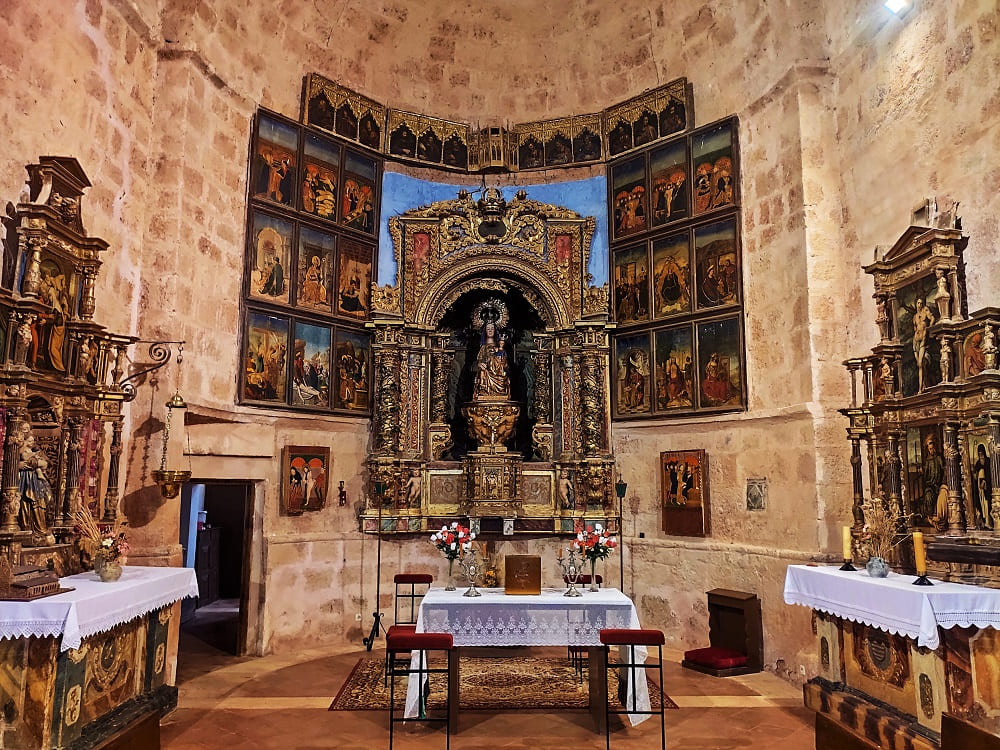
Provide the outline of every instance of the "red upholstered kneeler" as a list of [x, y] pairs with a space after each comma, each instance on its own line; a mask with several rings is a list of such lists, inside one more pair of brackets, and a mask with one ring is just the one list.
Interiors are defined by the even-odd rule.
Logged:
[[717, 647], [708, 647], [686, 651], [684, 655], [684, 664], [689, 667], [688, 662], [718, 670], [746, 666], [748, 656], [735, 650]]
[[681, 666], [712, 675], [721, 677], [760, 672], [763, 666], [763, 646], [760, 601], [755, 594], [722, 589], [708, 591], [710, 647], [686, 651]]

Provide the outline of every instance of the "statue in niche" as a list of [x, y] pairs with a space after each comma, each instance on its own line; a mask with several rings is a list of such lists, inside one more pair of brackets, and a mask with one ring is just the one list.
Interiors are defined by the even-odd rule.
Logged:
[[934, 313], [927, 307], [923, 298], [917, 297], [916, 306], [912, 319], [913, 333], [912, 345], [914, 358], [916, 362], [918, 378], [918, 393], [923, 392], [925, 385], [925, 377], [926, 367], [929, 361], [929, 355], [927, 345], [928, 330], [935, 322]]
[[43, 546], [56, 544], [54, 537], [49, 529], [47, 517], [48, 509], [53, 503], [53, 495], [51, 486], [45, 474], [48, 462], [43, 451], [35, 447], [35, 438], [31, 431], [30, 425], [25, 424], [23, 428], [18, 466], [18, 484], [21, 497], [19, 513], [19, 524], [22, 529], [31, 533], [30, 546]]
[[492, 300], [477, 308], [473, 316], [473, 321], [481, 330], [481, 343], [476, 362], [476, 373], [473, 397], [473, 401], [488, 400], [506, 400], [510, 398], [510, 383], [506, 348], [507, 338], [502, 328], [506, 321], [506, 309], [499, 300]]

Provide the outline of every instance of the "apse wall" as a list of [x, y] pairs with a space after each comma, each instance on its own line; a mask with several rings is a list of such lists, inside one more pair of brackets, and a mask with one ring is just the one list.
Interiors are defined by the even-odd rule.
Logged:
[[[664, 628], [673, 646], [701, 644], [705, 637], [704, 590], [719, 586], [758, 591], [764, 602], [767, 662], [813, 667], [808, 612], [780, 601], [786, 563], [835, 551], [838, 526], [849, 521], [850, 491], [844, 421], [835, 411], [849, 395], [840, 362], [875, 343], [871, 284], [858, 268], [903, 231], [916, 204], [928, 195], [958, 199], [968, 233], [970, 305], [995, 304], [1000, 296], [1000, 169], [993, 165], [1000, 141], [1000, 55], [994, 2], [919, 3], [907, 18], [890, 20], [877, 0], [844, 4], [813, 2], [553, 2], [541, 24], [539, 3], [516, 0], [494, 7], [438, 2], [277, 2], [249, 10], [237, 1], [11, 0], [0, 30], [0, 122], [7, 146], [0, 154], [0, 199], [16, 200], [24, 180], [23, 165], [46, 153], [76, 156], [94, 184], [84, 205], [85, 226], [111, 243], [99, 286], [97, 320], [116, 330], [187, 341], [185, 362], [143, 387], [129, 414], [124, 507], [133, 523], [134, 561], [178, 562], [177, 509], [144, 489], [161, 437], [164, 401], [178, 384], [190, 404], [192, 468], [199, 479], [250, 479], [256, 488], [252, 601], [262, 601], [251, 651], [290, 650], [336, 633], [358, 641], [373, 607], [374, 545], [356, 531], [367, 422], [235, 407], [249, 122], [258, 104], [296, 117], [303, 74], [317, 72], [395, 107], [486, 123], [538, 119], [595, 111], [683, 74], [693, 85], [697, 126], [734, 112], [740, 117], [749, 410], [744, 415], [615, 425], [615, 449], [628, 484], [626, 533], [629, 537], [626, 584], [636, 594], [644, 622]], [[658, 531], [656, 462], [660, 450], [703, 447], [709, 452], [713, 534], [705, 543], [666, 538]], [[328, 444], [334, 449], [333, 479], [347, 482], [349, 507], [292, 519], [278, 515], [279, 455], [284, 444]], [[387, 547], [385, 583], [402, 561], [418, 559], [434, 571], [444, 566], [413, 541]], [[745, 509], [745, 479], [769, 478], [769, 508], [754, 514]]]

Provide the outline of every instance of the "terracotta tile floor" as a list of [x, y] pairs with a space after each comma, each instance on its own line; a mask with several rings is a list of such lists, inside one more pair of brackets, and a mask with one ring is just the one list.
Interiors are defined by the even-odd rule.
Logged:
[[[388, 745], [387, 716], [382, 712], [328, 712], [328, 706], [363, 650], [359, 644], [282, 656], [239, 658], [219, 651], [182, 632], [178, 672], [179, 707], [161, 722], [163, 750], [255, 749], [300, 750], [327, 748], [370, 750]], [[682, 750], [753, 748], [789, 750], [813, 749], [813, 714], [802, 706], [801, 690], [769, 674], [719, 679], [680, 668], [678, 653], [665, 654], [664, 677], [668, 693], [681, 708], [667, 712], [667, 748]], [[588, 712], [538, 713], [494, 713], [481, 711], [462, 713], [459, 733], [452, 736], [453, 750], [496, 748], [523, 750], [545, 748], [604, 749], [604, 736], [596, 734]], [[637, 727], [613, 726], [612, 749], [659, 747], [659, 722], [656, 716]], [[444, 729], [415, 724], [403, 726], [393, 745], [400, 750], [444, 750]]]

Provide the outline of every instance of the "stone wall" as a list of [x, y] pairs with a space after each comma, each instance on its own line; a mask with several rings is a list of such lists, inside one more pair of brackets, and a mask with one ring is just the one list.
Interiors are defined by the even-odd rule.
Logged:
[[[359, 638], [373, 608], [374, 540], [358, 534], [355, 518], [368, 425], [356, 420], [306, 417], [235, 407], [249, 119], [258, 104], [296, 117], [303, 75], [314, 70], [389, 104], [442, 116], [486, 122], [527, 120], [594, 111], [683, 74], [693, 83], [698, 125], [735, 112], [740, 116], [749, 408], [747, 414], [673, 423], [627, 423], [615, 428], [615, 447], [630, 487], [626, 578], [647, 623], [663, 627], [674, 646], [705, 642], [705, 590], [719, 586], [758, 591], [764, 602], [767, 662], [814, 668], [807, 613], [780, 600], [784, 565], [837, 550], [836, 528], [849, 520], [849, 450], [837, 410], [848, 398], [840, 361], [875, 343], [871, 286], [858, 267], [904, 231], [914, 207], [929, 195], [958, 200], [971, 240], [968, 251], [970, 305], [995, 304], [1000, 296], [1000, 169], [992, 165], [1000, 144], [998, 18], [992, 0], [923, 3], [905, 19], [889, 19], [880, 3], [758, 2], [575, 2], [537, 24], [538, 4], [515, 0], [488, 9], [445, 2], [281, 2], [249, 11], [235, 0], [11, 0], [0, 33], [0, 122], [7, 144], [0, 156], [0, 197], [16, 199], [24, 179], [23, 166], [44, 152], [76, 156], [94, 183], [84, 208], [87, 229], [112, 244], [100, 281], [98, 321], [144, 337], [186, 339], [185, 364], [166, 368], [131, 407], [125, 458], [125, 498], [139, 561], [177, 562], [177, 508], [145, 489], [160, 446], [164, 402], [178, 386], [190, 404], [192, 468], [199, 479], [250, 479], [256, 488], [251, 583], [251, 651], [288, 650], [331, 634]], [[656, 466], [659, 450], [699, 447], [709, 451], [714, 533], [709, 541], [668, 540], [658, 531]], [[279, 456], [288, 443], [330, 445], [335, 456], [332, 483], [345, 479], [350, 506], [292, 519], [278, 515]], [[423, 538], [386, 544], [383, 609], [388, 609], [390, 574], [405, 562], [444, 572]], [[745, 510], [745, 479], [767, 476], [770, 503], [763, 513]]]

